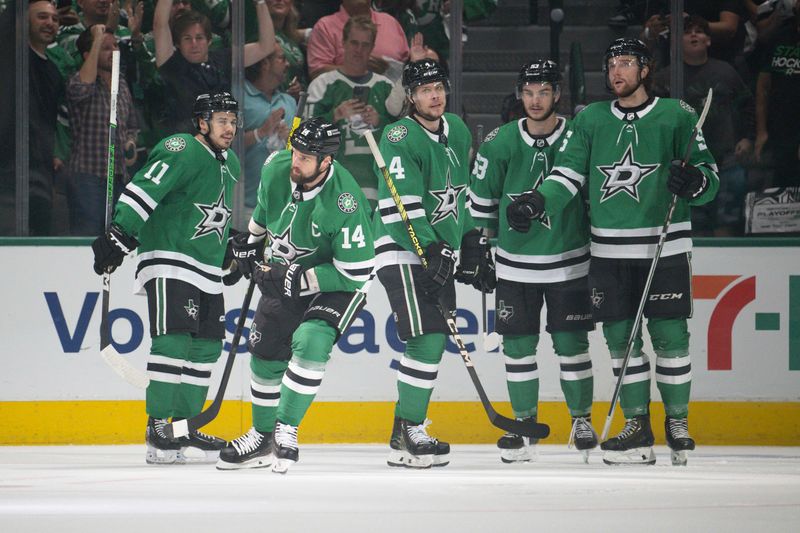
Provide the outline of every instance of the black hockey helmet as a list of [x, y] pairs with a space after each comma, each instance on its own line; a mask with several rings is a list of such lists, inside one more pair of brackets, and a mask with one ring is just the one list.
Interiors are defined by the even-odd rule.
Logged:
[[404, 68], [402, 78], [402, 85], [409, 96], [415, 87], [436, 82], [442, 82], [445, 88], [446, 92], [450, 92], [450, 84], [447, 70], [437, 62], [430, 59], [425, 59], [408, 63]]
[[241, 128], [241, 116], [239, 113], [239, 104], [229, 92], [219, 92], [211, 94], [202, 94], [197, 97], [193, 105], [192, 113], [193, 115], [193, 122], [197, 130], [200, 132], [199, 119], [203, 119], [210, 123], [213, 112], [229, 112], [237, 114], [237, 125]]
[[523, 65], [517, 77], [516, 90], [516, 95], [518, 99], [521, 95], [522, 88], [527, 84], [534, 83], [549, 83], [553, 86], [554, 90], [557, 90], [561, 81], [561, 75], [558, 64], [555, 61], [547, 59], [536, 59]]
[[334, 125], [319, 117], [315, 117], [301, 123], [295, 130], [291, 138], [291, 146], [301, 152], [316, 155], [319, 160], [329, 155], [334, 156], [339, 151], [341, 140], [341, 134], [339, 129]]
[[620, 56], [629, 55], [637, 57], [640, 68], [651, 65], [653, 58], [651, 52], [644, 42], [638, 39], [626, 38], [618, 38], [611, 43], [604, 54], [604, 59], [602, 67], [602, 71], [607, 75], [608, 71], [608, 63], [611, 58]]

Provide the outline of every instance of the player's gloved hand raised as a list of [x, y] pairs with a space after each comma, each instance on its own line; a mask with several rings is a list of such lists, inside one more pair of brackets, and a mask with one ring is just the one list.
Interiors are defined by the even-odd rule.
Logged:
[[709, 183], [705, 175], [696, 167], [688, 163], [684, 166], [681, 160], [676, 159], [671, 162], [669, 169], [669, 175], [667, 183], [667, 189], [678, 197], [690, 200], [699, 197], [708, 189]]
[[455, 280], [463, 284], [471, 285], [476, 289], [490, 294], [497, 284], [494, 264], [488, 239], [479, 230], [475, 229], [468, 232], [463, 236], [460, 251], [460, 261], [455, 273]]
[[263, 253], [265, 242], [265, 238], [258, 242], [247, 243], [250, 236], [249, 232], [237, 232], [233, 237], [231, 241], [232, 254], [236, 260], [238, 269], [248, 280], [257, 267], [257, 263], [263, 260]]
[[541, 220], [545, 214], [545, 200], [542, 194], [536, 190], [532, 190], [521, 194], [514, 199], [508, 206], [506, 212], [508, 222], [510, 227], [514, 230], [519, 232], [526, 233], [530, 230], [531, 220]]
[[299, 299], [304, 270], [303, 267], [298, 264], [287, 265], [278, 263], [268, 263], [257, 266], [253, 272], [253, 278], [263, 294], [271, 296], [275, 298], [281, 298], [295, 300]]
[[431, 296], [436, 296], [453, 275], [455, 261], [453, 249], [446, 243], [441, 241], [432, 244], [428, 246], [425, 252], [425, 256], [427, 263], [427, 267], [424, 271], [424, 275], [420, 277], [419, 281], [424, 291]]
[[110, 273], [122, 264], [124, 257], [135, 249], [140, 244], [135, 238], [128, 235], [116, 224], [112, 224], [107, 232], [93, 241], [92, 245], [92, 249], [94, 253], [94, 262], [93, 267], [95, 272], [100, 275], [105, 272]]

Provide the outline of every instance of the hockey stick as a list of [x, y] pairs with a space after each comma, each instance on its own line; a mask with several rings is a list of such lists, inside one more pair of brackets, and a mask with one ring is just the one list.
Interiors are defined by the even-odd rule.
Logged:
[[296, 111], [292, 121], [292, 125], [289, 133], [287, 139], [287, 143], [286, 148], [291, 150], [291, 139], [292, 135], [301, 122], [303, 116], [304, 108], [307, 98], [307, 92], [301, 91], [299, 95], [298, 103]]
[[[633, 327], [627, 344], [625, 353], [610, 404], [609, 409], [601, 437], [601, 441], [606, 440], [612, 422], [615, 409], [629, 362], [631, 357], [634, 343], [638, 335], [643, 318], [643, 314], [657, 265], [663, 250], [671, 220], [677, 203], [677, 195], [673, 194], [665, 220], [661, 230], [656, 250], [649, 271], [639, 304]], [[713, 94], [713, 90], [709, 88], [704, 107], [691, 135], [682, 160], [682, 166], [686, 165], [692, 153], [692, 148], [695, 141], [700, 132], [709, 110]]]
[[[100, 335], [100, 354], [107, 365], [116, 373], [131, 385], [144, 389], [149, 385], [149, 378], [144, 374], [136, 369], [116, 351], [111, 341], [111, 325], [109, 319], [110, 281], [110, 273], [104, 272], [102, 276], [103, 289], [102, 293]], [[110, 110], [108, 140], [107, 169], [107, 187], [105, 205], [105, 229], [108, 230], [112, 220], [114, 181], [115, 175], [115, 146], [117, 122], [117, 102], [119, 83], [119, 70], [120, 52], [115, 50], [112, 54], [112, 72], [110, 98]]]
[[[545, 438], [549, 435], [550, 429], [546, 424], [524, 422], [508, 418], [498, 414], [491, 404], [480, 381], [471, 358], [459, 333], [452, 312], [440, 303], [438, 307], [449, 328], [451, 336], [455, 342], [484, 408], [491, 423], [495, 426], [508, 432], [523, 436], [535, 438]], [[428, 264], [416, 233], [409, 219], [408, 215], [383, 158], [376, 144], [371, 131], [367, 130], [365, 135], [374, 158], [380, 170], [407, 231], [415, 251], [423, 267], [427, 269]]]
[[240, 315], [236, 327], [218, 390], [211, 405], [205, 410], [191, 418], [172, 422], [164, 426], [164, 433], [169, 439], [182, 437], [210, 423], [219, 413], [232, 370], [238, 346], [247, 316], [255, 286], [255, 282], [252, 276], [242, 305]]

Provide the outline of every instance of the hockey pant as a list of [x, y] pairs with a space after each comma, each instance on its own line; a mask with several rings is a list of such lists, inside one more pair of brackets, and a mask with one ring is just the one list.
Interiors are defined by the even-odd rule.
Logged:
[[[676, 318], [649, 318], [647, 324], [656, 357], [656, 382], [668, 417], [683, 418], [687, 416], [691, 384], [691, 368], [689, 352], [689, 333], [686, 319]], [[620, 393], [620, 404], [626, 418], [649, 414], [651, 365], [648, 356], [642, 351], [643, 343], [641, 333], [635, 340], [631, 356]], [[611, 355], [615, 378], [619, 376], [629, 337], [633, 327], [633, 320], [604, 322], [603, 331]]]
[[293, 333], [291, 342], [292, 354], [290, 361], [273, 360], [251, 357], [251, 391], [253, 426], [260, 432], [273, 432], [276, 419], [286, 424], [298, 426], [313, 401], [322, 381], [327, 363], [334, 344], [337, 338], [337, 330], [325, 321], [318, 319], [310, 319], [301, 323]]
[[[560, 383], [571, 416], [586, 416], [591, 414], [593, 391], [592, 363], [588, 351], [588, 332], [584, 331], [551, 332], [554, 349], [560, 364]], [[514, 414], [518, 418], [537, 416], [538, 408], [539, 378], [536, 351], [540, 335], [503, 335], [503, 346], [507, 386]]]
[[155, 418], [189, 418], [200, 413], [206, 399], [214, 364], [221, 355], [221, 340], [193, 336], [189, 333], [169, 333], [153, 337], [147, 367], [150, 384], [146, 391], [146, 410], [148, 415]]

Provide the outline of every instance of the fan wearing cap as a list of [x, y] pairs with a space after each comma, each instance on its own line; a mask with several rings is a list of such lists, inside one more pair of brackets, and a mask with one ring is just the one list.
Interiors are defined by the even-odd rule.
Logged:
[[217, 468], [226, 470], [272, 466], [274, 472], [285, 473], [299, 458], [298, 429], [320, 386], [333, 345], [347, 329], [365, 303], [366, 285], [371, 276], [374, 262], [374, 247], [368, 202], [353, 176], [334, 158], [340, 147], [341, 133], [334, 125], [320, 118], [313, 118], [300, 124], [291, 137], [291, 149], [273, 153], [264, 164], [255, 210], [249, 223], [249, 232], [237, 235], [234, 240], [234, 253], [240, 270], [256, 282], [262, 294], [250, 329], [248, 348], [251, 354], [251, 394], [253, 427], [221, 452]]
[[92, 243], [95, 273], [111, 272], [122, 263], [125, 256], [136, 248], [138, 259], [134, 285], [137, 292], [146, 291], [152, 342], [147, 364], [150, 383], [146, 392], [146, 410], [149, 417], [146, 432], [146, 463], [157, 464], [215, 461], [226, 441], [195, 431], [185, 438], [168, 439], [162, 430], [167, 422], [196, 416], [202, 409], [210, 382], [212, 369], [221, 352], [224, 324], [223, 282], [235, 281], [235, 273], [223, 279], [230, 267], [226, 260], [234, 185], [240, 173], [240, 162], [230, 147], [239, 125], [239, 105], [228, 92], [198, 95], [194, 105], [195, 134], [176, 134], [163, 139], [154, 147], [147, 162], [126, 187], [117, 204], [110, 229]]

